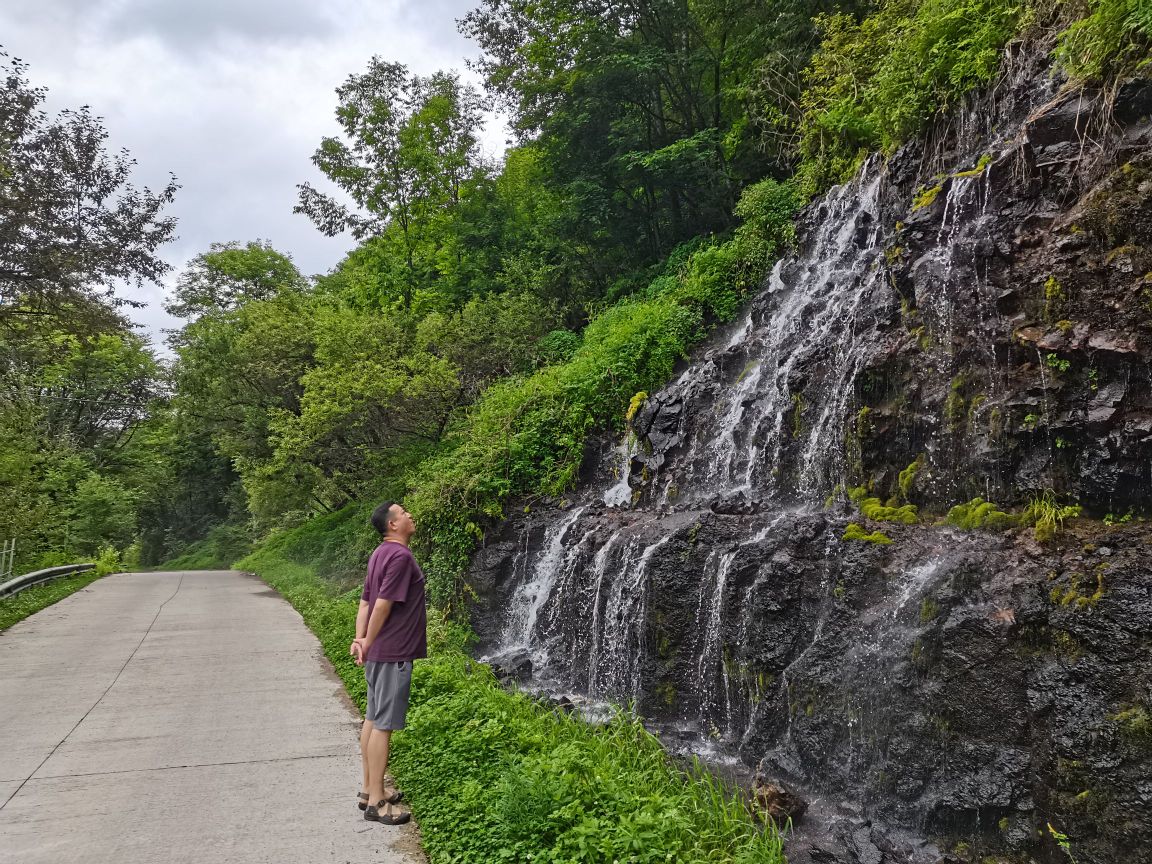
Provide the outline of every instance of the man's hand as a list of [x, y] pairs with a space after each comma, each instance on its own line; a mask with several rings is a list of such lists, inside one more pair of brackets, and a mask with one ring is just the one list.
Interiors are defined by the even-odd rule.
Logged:
[[364, 664], [367, 651], [367, 647], [363, 638], [354, 639], [350, 646], [349, 653], [354, 659], [356, 665], [361, 666]]

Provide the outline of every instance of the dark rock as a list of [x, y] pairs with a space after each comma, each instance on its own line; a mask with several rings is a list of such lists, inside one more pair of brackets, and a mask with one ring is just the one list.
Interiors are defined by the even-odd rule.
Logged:
[[491, 659], [489, 664], [497, 680], [504, 682], [525, 682], [531, 678], [533, 670], [533, 662], [529, 654], [525, 650]]
[[796, 821], [805, 814], [808, 808], [808, 802], [794, 790], [780, 781], [768, 779], [758, 774], [754, 781], [752, 788], [753, 801], [759, 813], [773, 820], [781, 826], [791, 820]]

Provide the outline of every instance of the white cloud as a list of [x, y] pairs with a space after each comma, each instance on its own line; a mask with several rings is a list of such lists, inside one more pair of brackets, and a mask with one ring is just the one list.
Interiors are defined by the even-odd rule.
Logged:
[[[353, 244], [350, 238], [324, 238], [304, 216], [292, 214], [297, 182], [327, 183], [309, 161], [322, 136], [336, 134], [334, 89], [350, 74], [361, 71], [373, 53], [406, 64], [419, 74], [462, 66], [476, 50], [456, 32], [454, 21], [475, 4], [466, 0], [435, 0], [431, 2], [343, 0], [321, 4], [300, 0], [201, 0], [194, 4], [173, 0], [45, 0], [33, 5], [0, 2], [0, 25], [6, 51], [29, 62], [32, 84], [48, 86], [50, 110], [87, 104], [106, 120], [112, 148], [126, 147], [137, 160], [136, 183], [157, 188], [174, 172], [182, 187], [169, 212], [179, 218], [178, 240], [164, 251], [165, 258], [177, 268], [216, 241], [264, 239], [291, 255], [304, 273], [327, 272]], [[160, 290], [147, 288], [136, 297], [150, 305], [130, 314], [153, 334], [177, 324], [160, 309]], [[504, 135], [498, 122], [485, 135], [486, 150], [499, 151]]]

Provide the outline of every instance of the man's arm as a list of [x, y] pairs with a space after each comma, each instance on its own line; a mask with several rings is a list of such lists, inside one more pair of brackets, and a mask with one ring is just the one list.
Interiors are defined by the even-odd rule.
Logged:
[[368, 622], [370, 605], [366, 600], [361, 599], [356, 619], [355, 636], [356, 639], [361, 639], [366, 635]]
[[383, 599], [378, 599], [372, 609], [372, 613], [368, 621], [366, 632], [362, 640], [365, 655], [379, 634], [390, 615], [394, 601]]
[[[366, 660], [368, 651], [389, 617], [394, 601], [382, 599], [378, 599], [372, 608], [372, 612], [367, 621], [366, 630], [363, 636], [358, 635], [350, 647], [350, 653], [355, 659], [356, 665], [363, 665]], [[360, 624], [360, 617], [358, 613], [357, 629], [359, 634]]]
[[364, 658], [364, 649], [362, 640], [367, 630], [370, 606], [367, 600], [361, 599], [358, 610], [355, 626], [355, 636], [349, 650], [350, 655], [354, 657], [357, 665], [362, 665]]

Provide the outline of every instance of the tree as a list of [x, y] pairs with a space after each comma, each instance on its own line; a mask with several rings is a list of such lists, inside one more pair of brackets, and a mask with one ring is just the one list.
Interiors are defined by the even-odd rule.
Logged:
[[338, 90], [337, 118], [348, 141], [325, 137], [312, 162], [353, 199], [359, 212], [306, 183], [299, 186], [299, 202], [294, 211], [307, 215], [329, 237], [349, 229], [358, 240], [373, 240], [397, 277], [397, 288], [405, 309], [410, 309], [416, 286], [436, 278], [436, 245], [429, 249], [430, 229], [437, 215], [459, 203], [461, 186], [479, 165], [477, 135], [481, 120], [481, 100], [475, 89], [461, 82], [456, 74], [439, 72], [426, 78], [410, 75], [405, 66], [373, 57], [365, 74], [351, 76]]
[[240, 242], [212, 243], [208, 251], [198, 255], [189, 262], [177, 281], [173, 300], [164, 306], [169, 313], [180, 318], [194, 318], [207, 312], [231, 310], [248, 301], [268, 299], [283, 290], [303, 290], [308, 284], [288, 255], [278, 252], [266, 241], [257, 240], [241, 246]]
[[104, 149], [107, 133], [100, 118], [93, 115], [88, 107], [64, 111], [52, 120], [40, 108], [47, 90], [29, 86], [25, 63], [0, 52], [5, 76], [0, 88], [0, 322], [17, 315], [58, 314], [64, 303], [99, 296], [114, 304], [142, 305], [113, 296], [116, 287], [125, 282], [138, 285], [159, 279], [170, 268], [155, 252], [173, 237], [175, 219], [161, 216], [162, 208], [171, 202], [178, 186], [174, 178], [158, 193], [136, 188], [128, 182], [134, 162], [124, 150], [111, 157]]
[[[18, 538], [19, 564], [31, 570], [44, 555], [89, 555], [108, 543], [124, 545], [135, 535], [139, 480], [158, 459], [154, 452], [145, 454], [134, 448], [135, 437], [164, 393], [163, 370], [148, 345], [121, 316], [92, 299], [70, 303], [55, 316], [16, 316], [0, 327], [0, 486], [14, 506], [0, 509], [0, 536]], [[88, 325], [102, 321], [96, 332]]]

